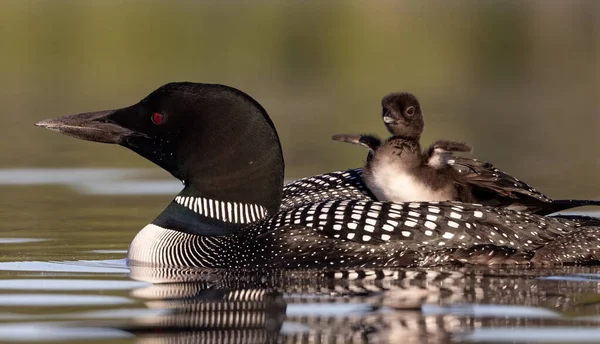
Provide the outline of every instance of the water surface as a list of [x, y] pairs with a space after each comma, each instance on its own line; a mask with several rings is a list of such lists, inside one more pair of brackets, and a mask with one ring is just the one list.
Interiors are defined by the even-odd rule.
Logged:
[[[31, 170], [0, 170], [1, 206], [6, 210], [0, 240], [0, 339], [7, 342], [152, 342], [178, 341], [247, 343], [286, 342], [402, 343], [411, 342], [596, 342], [600, 335], [600, 274], [595, 267], [517, 268], [457, 268], [336, 271], [223, 271], [188, 269], [152, 269], [126, 266], [125, 257], [128, 244], [136, 233], [164, 208], [181, 187], [178, 182], [157, 178], [150, 169], [75, 169]], [[32, 191], [41, 196], [36, 199], [28, 198]]]

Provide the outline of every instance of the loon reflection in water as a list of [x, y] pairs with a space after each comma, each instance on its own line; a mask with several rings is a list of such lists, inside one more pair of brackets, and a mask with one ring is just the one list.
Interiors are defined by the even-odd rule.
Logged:
[[139, 232], [130, 245], [128, 258], [131, 265], [182, 266], [221, 268], [329, 268], [422, 266], [463, 263], [481, 264], [564, 263], [596, 263], [600, 255], [600, 219], [580, 217], [544, 217], [502, 208], [463, 203], [445, 202], [396, 203], [375, 201], [364, 185], [359, 170], [342, 171], [302, 179], [283, 187], [283, 157], [277, 133], [265, 110], [254, 99], [240, 91], [223, 85], [172, 83], [160, 87], [138, 103], [121, 109], [80, 114], [41, 121], [36, 125], [81, 139], [122, 145], [150, 160], [184, 182], [185, 187], [154, 221]]
[[600, 314], [600, 302], [584, 302], [584, 295], [597, 295], [600, 291], [597, 283], [584, 283], [543, 277], [558, 274], [589, 276], [589, 269], [579, 267], [543, 270], [483, 268], [479, 270], [473, 269], [312, 271], [270, 270], [245, 271], [133, 267], [130, 272], [135, 279], [168, 282], [134, 290], [131, 295], [143, 300], [148, 308], [166, 311], [160, 316], [135, 318], [117, 327], [136, 335], [140, 341], [165, 342], [184, 341], [205, 343], [331, 343], [443, 343], [489, 328], [507, 328], [527, 339], [527, 327], [577, 326], [572, 332], [566, 331], [563, 338], [568, 342], [571, 335], [582, 327], [597, 328], [597, 320], [589, 316]]

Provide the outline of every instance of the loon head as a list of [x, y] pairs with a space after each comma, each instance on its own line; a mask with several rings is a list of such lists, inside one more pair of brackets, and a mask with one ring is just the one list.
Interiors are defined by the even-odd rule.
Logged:
[[424, 128], [424, 121], [420, 105], [416, 97], [409, 93], [391, 93], [382, 98], [382, 114], [383, 120], [388, 130], [392, 135], [412, 139], [418, 140]]
[[[166, 170], [185, 184], [184, 190], [162, 215], [164, 221], [177, 222], [171, 226], [190, 227], [193, 223], [194, 213], [201, 213], [214, 220], [218, 210], [222, 213], [232, 213], [231, 207], [238, 206], [251, 212], [256, 210], [252, 217], [254, 220], [276, 212], [281, 202], [284, 170], [284, 163], [279, 139], [273, 124], [263, 107], [251, 97], [236, 89], [222, 85], [178, 82], [162, 86], [134, 105], [114, 110], [100, 111], [59, 117], [39, 122], [35, 125], [81, 139], [98, 142], [118, 144], [128, 148]], [[233, 221], [233, 214], [228, 214], [230, 218], [221, 216], [229, 225], [249, 220]], [[250, 204], [256, 209], [248, 209]], [[207, 207], [203, 213], [203, 206]]]

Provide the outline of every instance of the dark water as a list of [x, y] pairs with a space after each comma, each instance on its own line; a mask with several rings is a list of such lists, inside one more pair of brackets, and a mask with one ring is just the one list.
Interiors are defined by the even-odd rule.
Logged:
[[[131, 238], [164, 207], [181, 186], [172, 180], [157, 178], [153, 170], [86, 169], [60, 170], [1, 170], [0, 177], [4, 223], [9, 223], [0, 238], [0, 340], [6, 342], [147, 342], [158, 343], [191, 342], [259, 343], [270, 342], [308, 343], [438, 343], [454, 342], [597, 342], [600, 338], [600, 275], [597, 268], [571, 267], [541, 269], [525, 268], [453, 268], [365, 271], [235, 271], [152, 269], [126, 266], [124, 257]], [[42, 199], [24, 197], [27, 189], [35, 189]], [[88, 185], [103, 185], [100, 189]]]

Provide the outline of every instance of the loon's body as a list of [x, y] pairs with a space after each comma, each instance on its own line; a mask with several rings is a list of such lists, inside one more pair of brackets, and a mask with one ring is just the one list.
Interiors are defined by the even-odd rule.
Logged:
[[455, 156], [453, 152], [471, 152], [471, 147], [465, 143], [447, 140], [439, 140], [422, 152], [419, 141], [424, 127], [424, 120], [420, 104], [415, 96], [409, 93], [392, 93], [382, 98], [382, 117], [386, 127], [392, 136], [382, 143], [380, 139], [373, 135], [338, 134], [333, 136], [332, 140], [361, 145], [370, 150], [363, 171], [365, 184], [378, 200], [399, 202], [416, 201], [448, 201], [473, 202], [543, 215], [574, 207], [589, 205], [600, 205], [599, 201], [577, 200], [553, 200], [521, 181], [495, 168], [492, 164], [460, 156]]
[[[509, 210], [454, 202], [426, 202], [400, 203], [375, 201], [363, 184], [360, 170], [336, 172], [299, 180], [283, 187], [283, 157], [275, 128], [264, 109], [249, 96], [235, 89], [220, 85], [185, 83], [172, 83], [161, 87], [138, 103], [121, 109], [66, 116], [40, 122], [36, 125], [86, 140], [122, 145], [159, 165], [184, 182], [184, 188], [158, 217], [138, 233], [131, 243], [128, 255], [129, 263], [137, 265], [224, 268], [325, 268], [418, 266], [451, 263], [567, 263], [595, 261], [600, 255], [597, 248], [600, 220], [584, 218], [555, 218], [524, 214]], [[562, 245], [584, 232], [588, 241], [580, 240], [582, 247], [561, 256], [551, 255], [545, 247]]]

